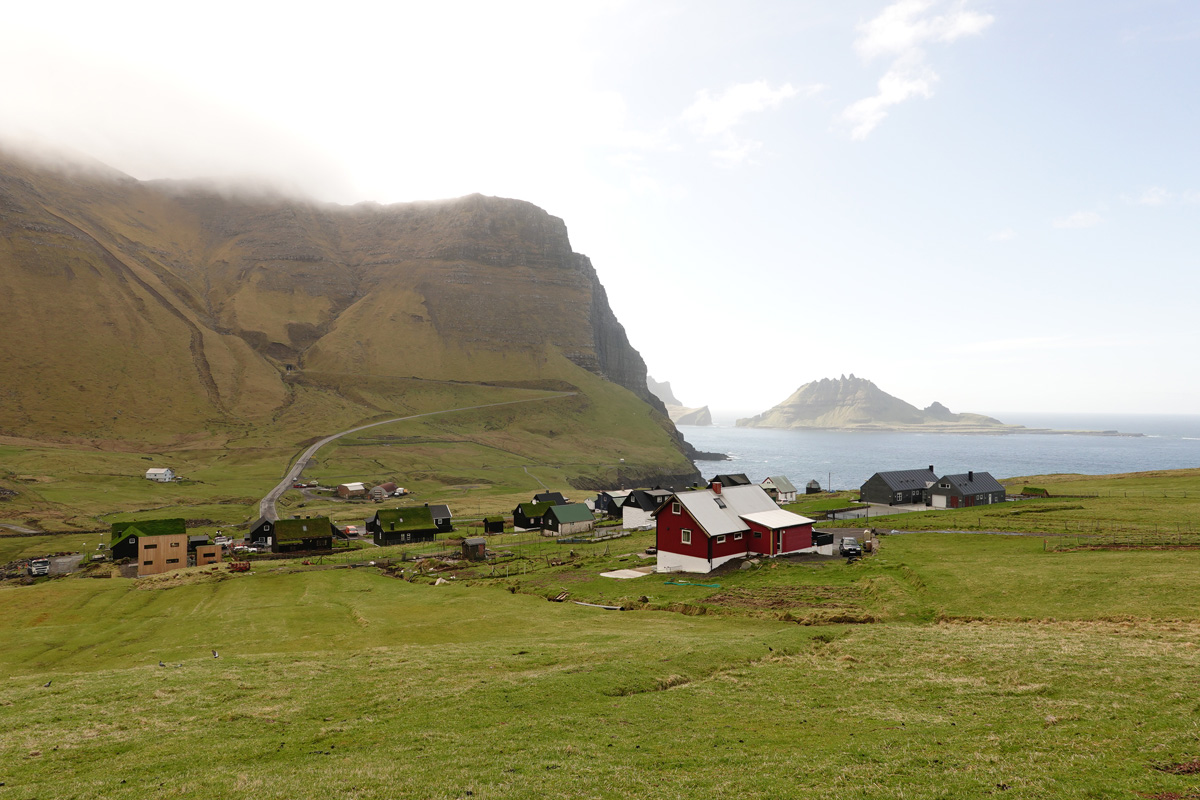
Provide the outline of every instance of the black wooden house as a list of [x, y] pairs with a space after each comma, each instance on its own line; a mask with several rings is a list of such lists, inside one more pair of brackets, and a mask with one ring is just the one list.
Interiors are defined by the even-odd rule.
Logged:
[[876, 473], [860, 487], [860, 498], [862, 502], [888, 505], [927, 504], [928, 490], [938, 479], [931, 464], [926, 470], [905, 470]]

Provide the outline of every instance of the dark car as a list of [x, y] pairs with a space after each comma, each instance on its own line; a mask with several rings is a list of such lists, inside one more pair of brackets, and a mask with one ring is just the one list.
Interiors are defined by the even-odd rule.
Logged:
[[863, 553], [861, 546], [857, 540], [853, 538], [847, 537], [841, 539], [839, 550], [841, 557], [861, 558]]

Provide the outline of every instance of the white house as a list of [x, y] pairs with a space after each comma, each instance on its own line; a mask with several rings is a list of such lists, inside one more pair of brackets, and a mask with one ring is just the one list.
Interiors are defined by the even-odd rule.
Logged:
[[672, 495], [672, 491], [656, 489], [653, 490], [632, 490], [625, 498], [621, 507], [622, 513], [622, 528], [626, 530], [639, 530], [652, 528], [656, 524], [651, 514]]
[[175, 478], [175, 474], [171, 468], [149, 468], [144, 475], [145, 479], [160, 482], [172, 482]]
[[786, 476], [772, 476], [763, 480], [760, 485], [780, 506], [796, 502], [797, 489]]

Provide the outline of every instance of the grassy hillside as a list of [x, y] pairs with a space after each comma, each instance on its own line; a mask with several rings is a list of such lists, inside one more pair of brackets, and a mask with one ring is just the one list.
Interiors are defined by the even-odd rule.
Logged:
[[[15, 796], [133, 798], [147, 795], [299, 797], [762, 797], [1183, 797], [1196, 792], [1194, 730], [1197, 610], [1184, 600], [1197, 589], [1192, 554], [1043, 553], [1027, 538], [926, 535], [887, 538], [883, 553], [860, 564], [787, 565], [719, 576], [720, 589], [665, 585], [659, 576], [619, 582], [593, 577], [571, 587], [600, 583], [687, 611], [606, 611], [544, 600], [466, 575], [450, 585], [411, 583], [364, 570], [302, 571], [260, 563], [249, 576], [193, 571], [190, 576], [137, 581], [70, 579], [0, 589], [2, 650], [0, 654], [0, 779]], [[753, 604], [785, 597], [851, 603], [880, 621], [870, 624], [805, 626], [762, 616]], [[572, 570], [592, 575], [615, 562], [616, 553]]]
[[0, 153], [0, 293], [13, 336], [0, 339], [0, 436], [43, 446], [161, 454], [186, 460], [190, 449], [299, 449], [300, 443], [372, 420], [462, 405], [479, 396], [518, 397], [532, 389], [576, 391], [580, 399], [568, 410], [529, 406], [520, 416], [523, 441], [510, 448], [522, 459], [555, 464], [562, 480], [589, 479], [596, 464], [614, 462], [628, 449], [648, 475], [693, 473], [673, 426], [645, 387], [645, 367], [609, 308], [604, 290], [586, 258], [572, 252], [564, 222], [525, 202], [476, 196], [438, 203], [343, 208], [274, 197], [230, 197], [196, 186], [140, 183], [124, 176], [46, 168]]

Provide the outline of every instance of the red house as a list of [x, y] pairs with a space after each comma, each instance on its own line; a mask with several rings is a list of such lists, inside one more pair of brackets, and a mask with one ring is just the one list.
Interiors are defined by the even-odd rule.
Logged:
[[781, 509], [759, 484], [725, 487], [715, 481], [709, 489], [675, 493], [655, 511], [658, 572], [706, 573], [732, 559], [753, 556], [771, 557], [804, 551], [813, 548], [812, 520]]

